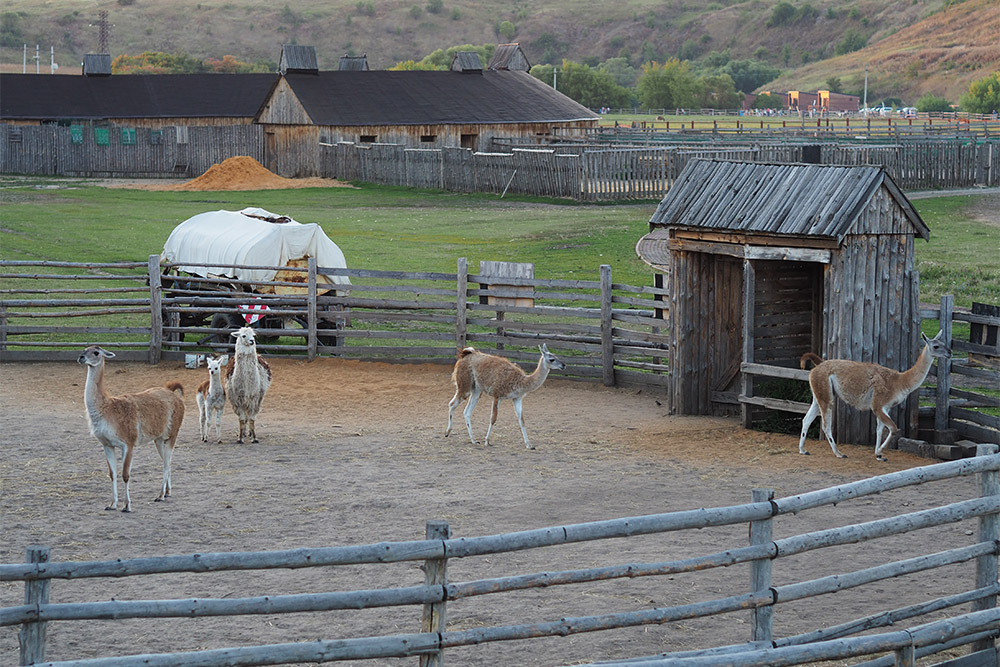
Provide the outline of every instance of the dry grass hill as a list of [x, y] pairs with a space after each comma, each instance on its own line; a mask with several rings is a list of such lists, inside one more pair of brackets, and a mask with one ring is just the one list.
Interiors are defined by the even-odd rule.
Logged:
[[[41, 45], [40, 70], [48, 73], [50, 45], [63, 72], [76, 72], [83, 54], [98, 50], [97, 15], [106, 9], [111, 25], [108, 47], [112, 55], [159, 51], [216, 59], [228, 54], [245, 61], [277, 61], [283, 42], [316, 46], [322, 68], [333, 68], [343, 53], [367, 53], [372, 68], [386, 68], [402, 60], [419, 59], [436, 49], [466, 43], [520, 42], [533, 63], [559, 62], [564, 58], [594, 64], [614, 56], [627, 56], [633, 64], [679, 56], [696, 63], [711, 52], [726, 52], [734, 59], [755, 58], [781, 68], [784, 74], [768, 89], [813, 89], [823, 87], [830, 76], [841, 77], [846, 92], [858, 91], [863, 84], [864, 64], [870, 64], [869, 100], [890, 96], [910, 101], [928, 92], [957, 101], [970, 82], [1000, 68], [1000, 1], [991, 0], [623, 0], [612, 4], [594, 0], [542, 0], [510, 3], [493, 0], [292, 0], [270, 4], [257, 0], [202, 1], [189, 0], [17, 0], [2, 11], [0, 62], [5, 71], [21, 71], [24, 44], [29, 44], [29, 71], [34, 71], [34, 44]], [[838, 56], [843, 44], [852, 41], [866, 48]]]

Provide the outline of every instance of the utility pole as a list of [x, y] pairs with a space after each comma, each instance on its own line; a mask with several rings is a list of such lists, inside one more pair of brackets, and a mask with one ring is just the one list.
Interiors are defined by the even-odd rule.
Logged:
[[863, 101], [863, 105], [865, 116], [869, 115], [868, 114], [867, 96], [868, 80], [868, 74], [869, 66], [866, 62], [865, 69], [864, 96]]
[[557, 90], [557, 75], [558, 69], [554, 65], [553, 72], [553, 88]]

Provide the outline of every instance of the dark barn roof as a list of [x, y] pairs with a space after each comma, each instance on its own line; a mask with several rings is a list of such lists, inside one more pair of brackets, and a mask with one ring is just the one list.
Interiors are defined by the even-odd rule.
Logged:
[[284, 78], [315, 125], [340, 126], [555, 122], [599, 119], [594, 113], [525, 72], [484, 71], [481, 76], [471, 76], [451, 71], [379, 71], [362, 72], [322, 72], [317, 76], [289, 75]]
[[89, 77], [24, 74], [0, 74], [0, 120], [96, 120], [112, 118], [154, 118], [231, 117], [254, 118], [277, 79], [277, 74], [251, 74], [119, 75], [107, 77]]
[[765, 164], [717, 160], [695, 159], [687, 165], [661, 202], [650, 220], [650, 226], [667, 227], [676, 226], [753, 233], [798, 235], [833, 238], [839, 241], [852, 232], [865, 206], [880, 187], [885, 186], [904, 213], [915, 232], [925, 240], [929, 238], [929, 229], [883, 168], [875, 166], [837, 166], [806, 164]]

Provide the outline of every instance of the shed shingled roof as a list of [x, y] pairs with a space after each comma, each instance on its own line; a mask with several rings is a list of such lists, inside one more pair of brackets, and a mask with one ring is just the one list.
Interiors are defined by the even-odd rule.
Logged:
[[493, 56], [486, 67], [491, 70], [508, 70], [529, 71], [531, 67], [530, 63], [518, 43], [510, 43], [508, 44], [498, 44], [495, 50]]
[[839, 166], [808, 164], [771, 164], [701, 159], [694, 159], [687, 165], [658, 206], [650, 221], [652, 227], [686, 227], [752, 233], [822, 237], [842, 241], [854, 228], [865, 206], [880, 187], [885, 186], [919, 236], [929, 240], [929, 230], [916, 211], [883, 168], [876, 166]]
[[240, 74], [116, 75], [105, 77], [61, 76], [27, 74], [0, 74], [0, 120], [96, 120], [112, 118], [190, 118], [223, 117], [254, 118], [278, 78], [277, 74]]
[[290, 71], [315, 73], [319, 71], [317, 56], [315, 47], [311, 46], [286, 44], [282, 46], [279, 67], [279, 71], [285, 73]]
[[481, 76], [470, 76], [451, 71], [399, 71], [377, 70], [367, 72], [325, 71], [316, 76], [288, 74], [285, 80], [315, 125], [348, 126], [490, 123], [562, 122], [599, 119], [594, 113], [525, 72], [484, 71]]

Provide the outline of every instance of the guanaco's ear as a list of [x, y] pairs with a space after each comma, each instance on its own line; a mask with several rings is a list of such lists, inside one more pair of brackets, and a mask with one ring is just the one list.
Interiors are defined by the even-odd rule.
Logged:
[[921, 338], [925, 343], [929, 343], [931, 341], [930, 340], [925, 334], [921, 332]]
[[240, 332], [238, 331], [233, 331], [235, 332], [231, 332], [231, 337], [238, 337]]
[[98, 348], [103, 357], [110, 358], [112, 358], [116, 356], [114, 353], [103, 349], [104, 348]]

